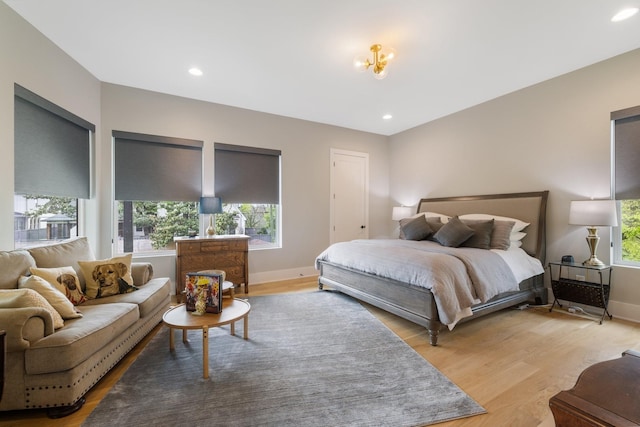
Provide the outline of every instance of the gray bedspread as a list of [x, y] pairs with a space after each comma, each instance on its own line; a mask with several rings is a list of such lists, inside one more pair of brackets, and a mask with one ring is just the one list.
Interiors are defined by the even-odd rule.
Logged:
[[449, 248], [430, 241], [415, 241], [396, 239], [370, 239], [337, 243], [330, 246], [317, 257], [315, 268], [319, 268], [317, 260], [323, 260], [364, 272], [426, 288], [432, 291], [438, 309], [440, 321], [452, 328], [461, 318], [471, 315], [471, 306], [480, 302], [485, 302], [502, 292], [514, 291], [518, 290], [518, 283], [513, 273], [505, 261], [498, 255], [488, 250], [469, 248]]

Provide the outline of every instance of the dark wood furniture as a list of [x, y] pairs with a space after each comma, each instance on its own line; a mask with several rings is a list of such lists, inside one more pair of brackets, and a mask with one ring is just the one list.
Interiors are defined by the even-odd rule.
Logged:
[[[428, 329], [431, 345], [437, 345], [438, 334], [443, 325], [440, 321], [434, 297], [427, 288], [417, 286], [351, 269], [331, 262], [318, 261], [320, 270], [319, 283], [320, 290], [327, 286], [425, 327]], [[546, 249], [545, 231], [548, 191], [535, 192], [422, 199], [418, 206], [417, 212], [433, 212], [451, 216], [467, 214], [487, 214], [515, 218], [531, 224], [525, 229], [527, 234], [522, 241], [522, 248], [529, 254], [537, 258], [544, 264]], [[547, 300], [547, 290], [544, 286], [543, 273], [521, 282], [519, 291], [499, 295], [487, 302], [472, 307], [473, 316], [461, 320], [465, 321], [528, 301], [544, 305]]]
[[249, 237], [245, 235], [217, 235], [212, 237], [202, 238], [176, 238], [176, 294], [179, 302], [181, 300], [185, 285], [185, 278], [187, 273], [213, 269], [226, 271], [226, 280], [233, 283], [236, 288], [244, 285], [244, 294], [248, 293], [249, 276], [248, 269], [248, 245]]
[[[611, 266], [607, 265], [601, 266], [591, 266], [575, 263], [549, 262], [549, 269], [554, 297], [553, 303], [549, 310], [551, 312], [557, 303], [559, 307], [563, 307], [559, 300], [574, 302], [604, 309], [599, 323], [602, 324], [605, 314], [612, 320], [612, 316], [608, 311], [608, 304], [610, 292], [612, 274], [613, 270]], [[583, 280], [578, 280], [569, 276], [575, 271], [581, 271]], [[588, 274], [597, 274], [598, 280], [589, 280]], [[557, 269], [557, 277], [554, 273], [554, 269]]]
[[579, 377], [574, 387], [570, 390], [560, 392], [550, 399], [549, 404], [557, 427], [607, 426], [640, 426], [640, 352], [628, 349], [621, 358], [596, 364], [584, 370]]

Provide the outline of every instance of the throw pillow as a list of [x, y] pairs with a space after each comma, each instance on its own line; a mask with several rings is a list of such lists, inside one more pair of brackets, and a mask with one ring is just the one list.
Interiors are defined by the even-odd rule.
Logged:
[[493, 231], [491, 237], [490, 249], [508, 250], [511, 244], [510, 237], [512, 230], [515, 225], [515, 221], [510, 221], [494, 220], [494, 226]]
[[421, 216], [413, 218], [407, 218], [400, 220], [400, 226], [402, 233], [403, 238], [407, 240], [424, 240], [430, 236], [433, 232], [433, 231], [422, 214]]
[[0, 308], [14, 308], [39, 307], [44, 309], [51, 314], [54, 329], [58, 329], [64, 326], [64, 322], [61, 316], [56, 310], [45, 298], [35, 291], [31, 289], [13, 289], [9, 290], [0, 290]]
[[435, 233], [434, 237], [441, 245], [451, 247], [457, 247], [459, 246], [474, 234], [474, 230], [465, 224], [457, 217], [453, 217]]
[[86, 297], [82, 291], [78, 277], [75, 270], [70, 266], [64, 266], [66, 267], [49, 268], [31, 267], [30, 270], [31, 274], [41, 277], [65, 295], [73, 305], [77, 305], [86, 301]]
[[19, 288], [26, 288], [34, 290], [44, 297], [59, 314], [64, 319], [70, 319], [82, 317], [82, 313], [77, 312], [72, 303], [62, 292], [51, 285], [48, 281], [37, 275], [33, 275], [28, 277], [22, 275], [19, 279]]
[[133, 285], [133, 280], [131, 274], [131, 264], [132, 254], [125, 255], [102, 260], [88, 261], [78, 261], [82, 271], [86, 280], [86, 294], [88, 298], [98, 298], [131, 292], [139, 289]]
[[494, 227], [494, 219], [489, 220], [462, 220], [462, 222], [474, 231], [473, 235], [461, 244], [461, 246], [482, 249], [490, 249], [492, 232]]

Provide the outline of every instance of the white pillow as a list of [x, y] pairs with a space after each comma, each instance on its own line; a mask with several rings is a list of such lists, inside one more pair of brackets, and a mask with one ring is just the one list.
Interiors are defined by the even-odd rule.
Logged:
[[526, 235], [528, 233], [520, 232], [512, 232], [510, 235], [510, 239], [512, 243], [517, 241], [521, 241]]
[[69, 319], [82, 317], [82, 314], [77, 312], [69, 299], [60, 291], [43, 278], [35, 275], [27, 277], [22, 275], [19, 279], [19, 288], [24, 288], [31, 289], [43, 296], [60, 315], [64, 319]]
[[[521, 231], [531, 223], [527, 223], [518, 219], [507, 217], [500, 216], [487, 214], [465, 214], [458, 217], [461, 219], [492, 219], [506, 221], [511, 221], [516, 222], [512, 230], [512, 233]], [[520, 239], [524, 237], [523, 235]]]
[[445, 224], [448, 222], [451, 217], [447, 215], [442, 214], [433, 212], [426, 212], [424, 213], [425, 217], [440, 217], [442, 223]]
[[0, 289], [0, 308], [13, 308], [36, 307], [43, 308], [52, 315], [54, 329], [58, 329], [64, 326], [64, 322], [61, 316], [51, 304], [41, 295], [37, 292], [31, 289]]

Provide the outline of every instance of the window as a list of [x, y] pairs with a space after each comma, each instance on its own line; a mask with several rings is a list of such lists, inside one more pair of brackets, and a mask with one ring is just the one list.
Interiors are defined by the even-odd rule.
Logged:
[[78, 235], [78, 200], [90, 198], [91, 138], [96, 126], [16, 84], [14, 88], [14, 176], [15, 180], [14, 215], [14, 240], [16, 249], [37, 243], [57, 241]]
[[614, 230], [613, 240], [614, 244], [614, 258], [616, 263], [629, 265], [640, 266], [640, 170], [638, 166], [640, 162], [640, 106], [611, 113], [613, 139], [613, 182], [615, 198], [619, 203], [620, 226]]
[[174, 250], [173, 237], [187, 235], [189, 230], [198, 230], [199, 225], [198, 202], [201, 194], [202, 176], [202, 141], [114, 131], [114, 176], [117, 226], [116, 253], [138, 253], [170, 250]]
[[238, 230], [251, 237], [249, 244], [251, 249], [262, 249], [280, 247], [280, 224], [281, 220], [280, 199], [280, 170], [281, 152], [277, 150], [215, 143], [215, 195], [223, 200], [223, 213], [216, 215], [217, 233], [226, 234]]

